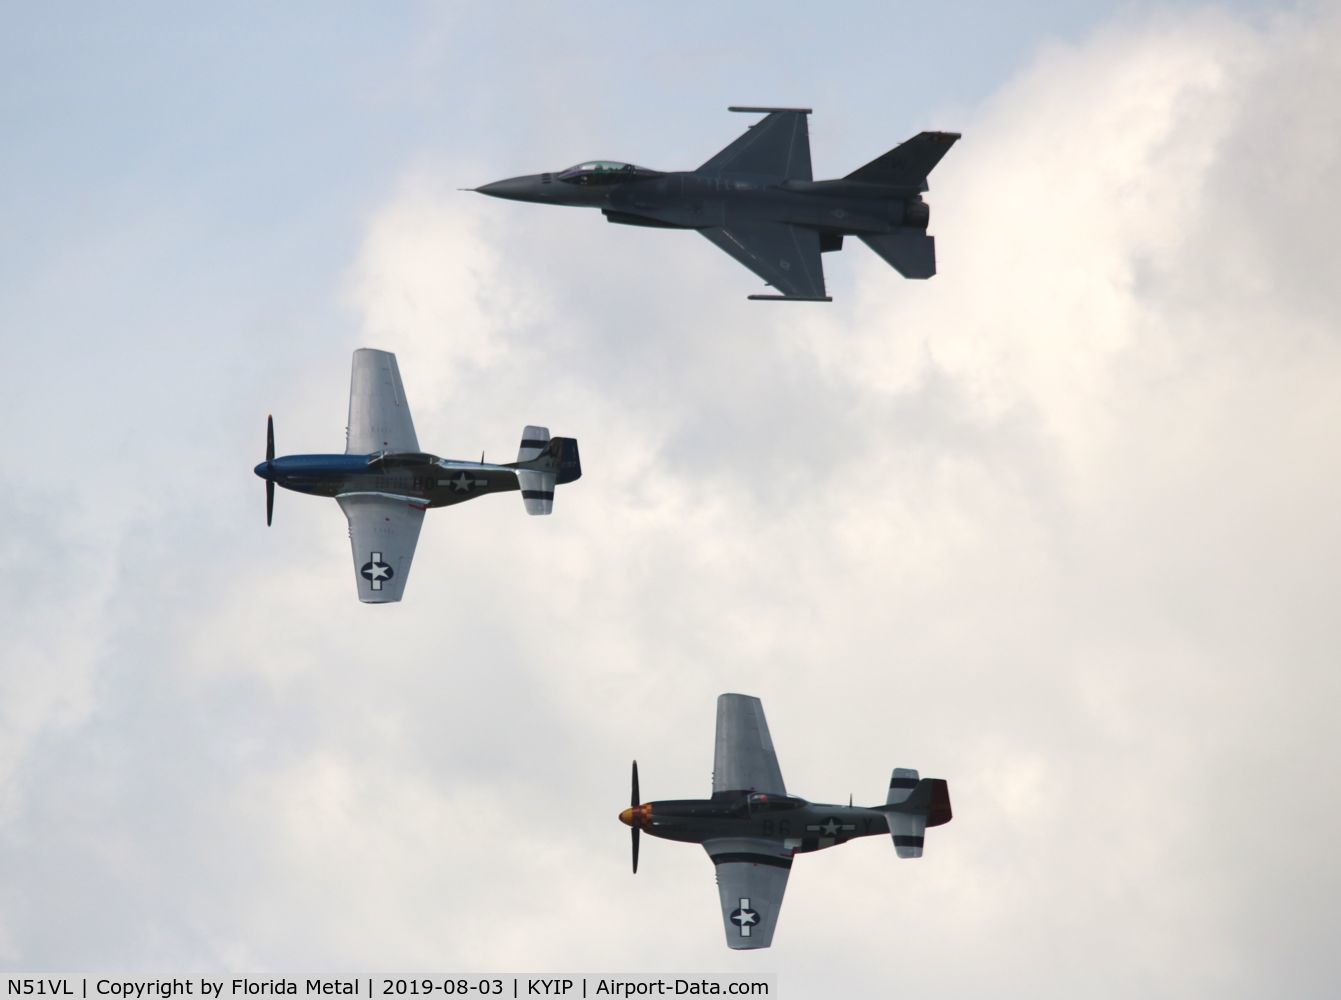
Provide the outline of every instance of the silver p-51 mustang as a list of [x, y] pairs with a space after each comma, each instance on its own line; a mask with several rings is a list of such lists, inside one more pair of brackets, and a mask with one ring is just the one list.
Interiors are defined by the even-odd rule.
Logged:
[[366, 603], [400, 602], [426, 509], [451, 505], [490, 493], [521, 490], [528, 515], [551, 514], [555, 487], [581, 478], [581, 468], [576, 439], [551, 437], [546, 427], [526, 426], [523, 431], [517, 462], [503, 464], [450, 460], [420, 452], [394, 353], [362, 348], [353, 355], [346, 452], [342, 455], [298, 455], [275, 458], [273, 419], [268, 417], [266, 460], [255, 467], [255, 473], [266, 481], [266, 524], [271, 524], [275, 484], [303, 493], [336, 498], [348, 520], [359, 599]]

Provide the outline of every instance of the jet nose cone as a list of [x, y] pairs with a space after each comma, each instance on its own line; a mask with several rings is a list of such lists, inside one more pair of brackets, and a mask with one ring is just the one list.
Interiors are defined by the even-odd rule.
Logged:
[[540, 200], [545, 197], [544, 190], [547, 186], [539, 175], [526, 175], [497, 181], [474, 188], [476, 192], [503, 199], [530, 201]]

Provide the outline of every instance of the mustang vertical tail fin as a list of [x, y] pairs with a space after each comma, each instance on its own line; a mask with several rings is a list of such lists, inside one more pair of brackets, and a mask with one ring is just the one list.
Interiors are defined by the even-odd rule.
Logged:
[[947, 783], [942, 779], [919, 779], [917, 770], [896, 768], [892, 775], [885, 809], [893, 841], [899, 858], [918, 858], [922, 856], [926, 827], [948, 823], [952, 817]]
[[553, 442], [561, 443], [560, 454], [560, 462], [556, 480], [557, 485], [567, 484], [581, 478], [582, 472], [577, 440], [573, 438], [554, 438]]

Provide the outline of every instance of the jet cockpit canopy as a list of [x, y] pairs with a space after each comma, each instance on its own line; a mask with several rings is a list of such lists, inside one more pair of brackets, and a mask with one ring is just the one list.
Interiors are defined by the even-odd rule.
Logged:
[[556, 175], [558, 180], [569, 183], [587, 186], [600, 186], [626, 182], [630, 180], [661, 176], [660, 172], [628, 163], [616, 161], [589, 161], [566, 169]]

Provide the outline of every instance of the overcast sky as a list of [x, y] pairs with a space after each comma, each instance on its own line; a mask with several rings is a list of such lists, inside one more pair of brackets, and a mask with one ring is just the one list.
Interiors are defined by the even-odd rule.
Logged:
[[[1341, 395], [1341, 16], [1333, 4], [688, 4], [551, 5], [18, 5], [0, 38], [0, 329], [6, 362], [0, 597], [7, 641], [0, 665], [0, 969], [39, 972], [695, 971], [775, 974], [788, 997], [859, 991], [958, 996], [1334, 997], [1339, 993], [1341, 613]], [[940, 275], [906, 282], [858, 242], [825, 259], [832, 305], [748, 303], [761, 282], [696, 235], [608, 226], [597, 213], [491, 201], [456, 189], [597, 157], [690, 169], [732, 140], [752, 119], [724, 111], [732, 103], [809, 105], [816, 177], [841, 176], [925, 127], [965, 134], [930, 179]], [[957, 816], [909, 863], [878, 837], [798, 860], [771, 951], [727, 952], [710, 862], [699, 848], [645, 839], [636, 879], [619, 822], [635, 755], [646, 799], [708, 794], [716, 695], [726, 690], [762, 697], [789, 791], [819, 801], [881, 802], [895, 765], [948, 779]], [[508, 495], [429, 514], [402, 605], [357, 604], [344, 519], [335, 503], [281, 492], [269, 531], [256, 464], [272, 411], [280, 453], [342, 451], [351, 351], [363, 345], [397, 352], [422, 447], [447, 457], [510, 460], [527, 422], [580, 439], [585, 474], [539, 519]]]

